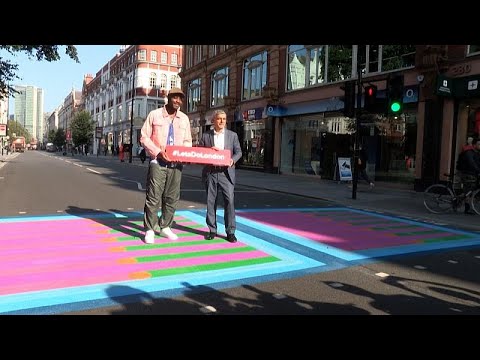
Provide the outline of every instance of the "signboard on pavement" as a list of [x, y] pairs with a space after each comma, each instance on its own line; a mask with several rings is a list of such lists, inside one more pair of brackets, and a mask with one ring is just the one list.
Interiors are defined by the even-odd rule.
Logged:
[[231, 150], [215, 150], [210, 148], [200, 147], [169, 146], [166, 146], [166, 153], [172, 161], [177, 162], [195, 163], [204, 164], [208, 164], [218, 166], [229, 166], [231, 159]]
[[338, 167], [339, 171], [340, 181], [348, 180], [352, 180], [351, 158], [342, 157], [338, 157]]
[[95, 132], [96, 137], [97, 139], [101, 139], [103, 135], [103, 127], [96, 127]]
[[0, 124], [0, 136], [2, 137], [7, 135], [7, 125], [5, 124]]

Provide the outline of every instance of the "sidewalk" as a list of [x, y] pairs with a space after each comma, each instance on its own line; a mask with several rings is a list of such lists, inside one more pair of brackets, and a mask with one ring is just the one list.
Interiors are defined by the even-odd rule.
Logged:
[[[405, 218], [429, 222], [441, 225], [464, 228], [473, 231], [480, 231], [480, 217], [460, 213], [434, 214], [427, 211], [423, 204], [423, 193], [414, 191], [408, 185], [376, 182], [373, 189], [364, 181], [359, 181], [357, 188], [356, 199], [352, 199], [352, 191], [351, 184], [329, 180], [321, 179], [312, 176], [294, 175], [280, 175], [248, 170], [236, 169], [236, 185], [264, 189], [281, 193], [299, 195], [304, 197], [329, 201], [336, 205], [349, 207], [395, 215]], [[182, 174], [200, 178], [202, 166], [193, 164], [185, 166]]]

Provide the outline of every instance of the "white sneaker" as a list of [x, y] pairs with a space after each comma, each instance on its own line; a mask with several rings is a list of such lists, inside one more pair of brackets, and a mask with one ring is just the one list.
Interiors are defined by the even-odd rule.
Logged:
[[168, 227], [161, 229], [160, 234], [165, 237], [166, 237], [170, 240], [177, 240], [178, 238], [178, 236], [172, 232], [172, 230]]
[[148, 230], [145, 235], [145, 236], [144, 240], [146, 244], [154, 244], [155, 240], [154, 241], [155, 233], [153, 230]]

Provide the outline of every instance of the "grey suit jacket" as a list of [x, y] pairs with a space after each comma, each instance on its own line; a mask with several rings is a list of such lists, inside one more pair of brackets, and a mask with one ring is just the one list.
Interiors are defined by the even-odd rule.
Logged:
[[[235, 186], [235, 164], [242, 156], [242, 152], [237, 133], [227, 129], [225, 129], [225, 150], [231, 150], [231, 156], [234, 162], [234, 166], [228, 167], [228, 176], [231, 183]], [[214, 147], [214, 132], [213, 128], [203, 134], [201, 140], [200, 138], [199, 146], [206, 147]], [[208, 174], [209, 166], [204, 166], [202, 173], [202, 181], [206, 181], [205, 180]]]

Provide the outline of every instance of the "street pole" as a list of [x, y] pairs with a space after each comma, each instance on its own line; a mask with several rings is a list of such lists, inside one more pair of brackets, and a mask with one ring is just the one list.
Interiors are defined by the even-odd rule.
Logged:
[[129, 163], [132, 163], [133, 142], [133, 121], [134, 107], [135, 87], [135, 64], [134, 64], [132, 80], [132, 94], [131, 109], [130, 128], [130, 144], [129, 159]]
[[354, 142], [354, 152], [352, 168], [353, 172], [352, 197], [352, 199], [356, 199], [357, 186], [358, 180], [358, 172], [357, 167], [359, 151], [360, 131], [360, 118], [361, 110], [362, 88], [362, 73], [360, 63], [357, 58], [357, 74], [358, 78], [357, 83], [357, 90], [356, 113], [356, 128]]

